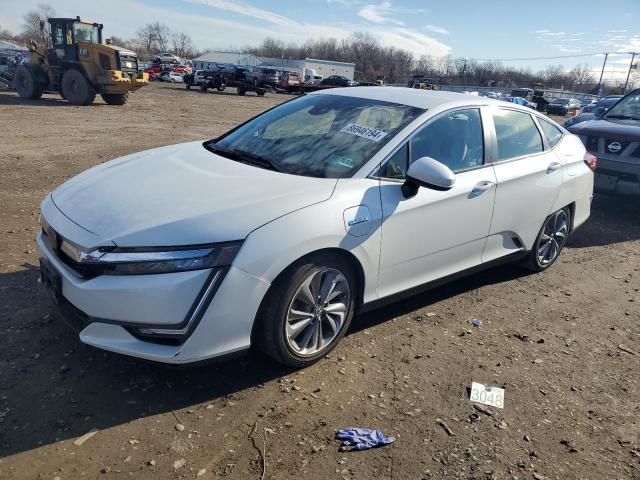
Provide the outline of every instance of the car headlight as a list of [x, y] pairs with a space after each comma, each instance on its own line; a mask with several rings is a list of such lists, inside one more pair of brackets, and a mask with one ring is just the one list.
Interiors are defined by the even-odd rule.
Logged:
[[98, 275], [131, 275], [156, 274], [197, 270], [227, 266], [231, 264], [241, 246], [242, 242], [230, 242], [208, 245], [200, 245], [189, 247], [155, 247], [145, 248], [103, 247], [87, 252], [78, 249], [64, 240], [60, 243], [60, 250], [75, 263], [87, 268], [91, 272]]

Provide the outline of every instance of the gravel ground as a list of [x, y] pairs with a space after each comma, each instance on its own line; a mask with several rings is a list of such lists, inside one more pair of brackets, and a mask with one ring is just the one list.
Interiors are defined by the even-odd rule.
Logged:
[[[347, 338], [321, 363], [301, 371], [286, 370], [257, 353], [235, 361], [187, 369], [172, 369], [106, 353], [81, 344], [61, 320], [37, 283], [35, 238], [40, 198], [66, 179], [102, 161], [151, 147], [216, 136], [247, 118], [286, 99], [277, 95], [237, 97], [233, 91], [206, 94], [160, 83], [135, 92], [127, 106], [73, 107], [51, 95], [40, 101], [22, 101], [12, 92], [0, 91], [0, 206], [0, 383], [0, 479], [186, 478], [275, 479], [449, 478], [498, 479], [640, 479], [640, 209], [637, 201], [596, 196], [590, 221], [574, 234], [557, 264], [544, 274], [530, 274], [513, 265], [495, 268], [355, 318]], [[341, 452], [333, 437], [336, 429], [350, 426], [375, 427], [397, 438], [391, 446], [358, 453]], [[505, 410], [473, 407], [467, 392], [472, 380], [505, 388]], [[96, 428], [97, 432], [78, 447], [78, 438]], [[468, 323], [480, 318], [480, 328]]]

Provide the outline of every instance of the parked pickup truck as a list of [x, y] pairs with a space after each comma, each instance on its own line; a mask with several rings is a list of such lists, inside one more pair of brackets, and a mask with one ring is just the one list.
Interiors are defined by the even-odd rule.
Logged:
[[186, 73], [183, 77], [186, 88], [189, 89], [193, 86], [199, 86], [203, 76], [203, 70], [196, 70], [195, 73]]
[[221, 71], [217, 70], [205, 70], [202, 74], [202, 78], [198, 81], [202, 92], [206, 92], [210, 88], [214, 88], [219, 91], [224, 91], [226, 85], [224, 77]]
[[595, 190], [602, 193], [626, 195], [640, 197], [640, 89], [636, 89], [621, 99], [604, 114], [596, 119], [575, 124], [569, 127], [570, 132], [580, 137], [589, 152], [597, 157], [598, 164], [595, 173]]

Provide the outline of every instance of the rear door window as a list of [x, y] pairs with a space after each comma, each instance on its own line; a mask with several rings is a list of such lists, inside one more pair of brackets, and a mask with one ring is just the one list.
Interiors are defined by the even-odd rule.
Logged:
[[523, 156], [531, 155], [539, 153], [543, 151], [543, 144], [541, 135], [532, 118], [528, 113], [520, 112], [512, 110], [498, 109], [493, 115], [496, 133], [498, 152], [498, 161], [504, 161]]

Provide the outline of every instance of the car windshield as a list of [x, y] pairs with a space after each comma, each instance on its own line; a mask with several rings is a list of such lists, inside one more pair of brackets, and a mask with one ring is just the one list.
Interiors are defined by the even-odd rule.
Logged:
[[618, 101], [608, 112], [605, 116], [606, 118], [611, 119], [631, 120], [640, 121], [640, 89]]
[[100, 43], [99, 30], [97, 26], [87, 24], [75, 23], [74, 22], [73, 27], [74, 37], [76, 42], [87, 42], [96, 44]]
[[556, 104], [567, 105], [569, 103], [569, 99], [557, 99], [552, 102]]
[[343, 96], [314, 94], [291, 101], [266, 112], [220, 138], [204, 145], [210, 150], [228, 158], [290, 174], [324, 178], [341, 178], [351, 176], [400, 130], [423, 113], [423, 109], [404, 105], [368, 99]]

